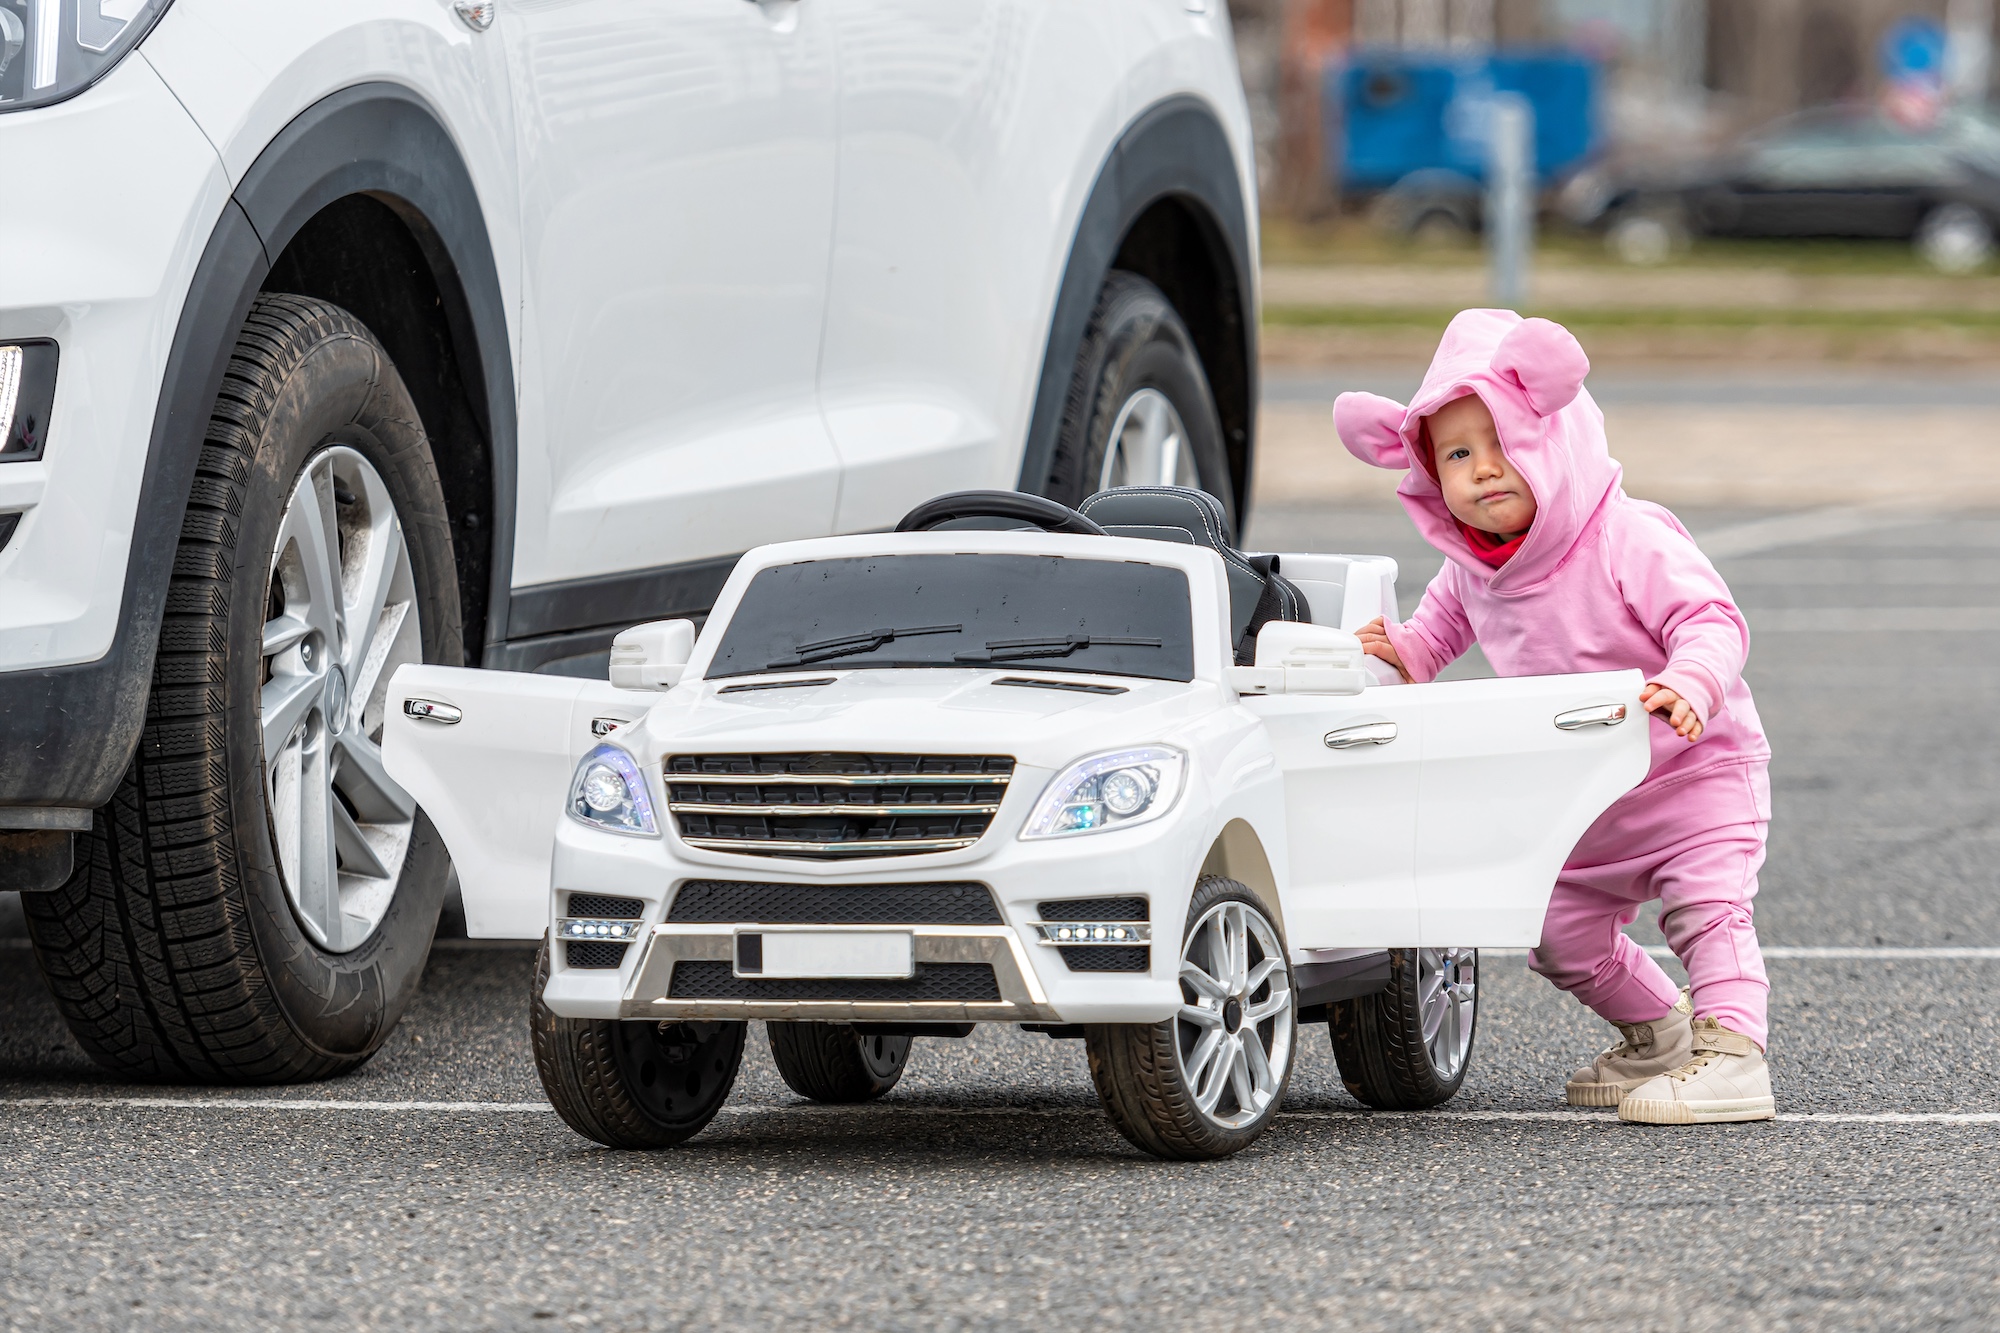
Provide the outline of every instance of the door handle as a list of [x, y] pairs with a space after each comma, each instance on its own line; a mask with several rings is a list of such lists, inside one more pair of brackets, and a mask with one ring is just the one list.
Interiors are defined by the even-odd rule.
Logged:
[[1613, 726], [1622, 723], [1627, 715], [1627, 704], [1611, 704], [1581, 708], [1560, 713], [1554, 718], [1554, 725], [1561, 730], [1575, 730], [1594, 725]]
[[1395, 740], [1398, 734], [1398, 726], [1393, 722], [1373, 722], [1344, 727], [1328, 733], [1322, 739], [1328, 748], [1342, 750], [1371, 745], [1385, 745]]

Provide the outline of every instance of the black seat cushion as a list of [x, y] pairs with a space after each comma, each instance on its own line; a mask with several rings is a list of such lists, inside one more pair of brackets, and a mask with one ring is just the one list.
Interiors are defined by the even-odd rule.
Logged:
[[1277, 556], [1248, 557], [1236, 549], [1226, 512], [1218, 498], [1198, 489], [1164, 486], [1127, 486], [1101, 491], [1083, 500], [1077, 510], [1113, 536], [1170, 541], [1214, 549], [1224, 561], [1230, 590], [1231, 622], [1238, 664], [1254, 662], [1256, 632], [1271, 620], [1307, 622], [1312, 616], [1305, 596], [1279, 574]]

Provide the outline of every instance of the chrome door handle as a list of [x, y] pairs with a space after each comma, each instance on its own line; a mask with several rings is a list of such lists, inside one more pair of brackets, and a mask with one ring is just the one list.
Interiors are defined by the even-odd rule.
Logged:
[[403, 710], [406, 716], [418, 720], [453, 726], [462, 720], [462, 710], [455, 706], [436, 701], [417, 698], [406, 698]]
[[1627, 715], [1627, 706], [1623, 704], [1612, 704], [1595, 706], [1567, 711], [1555, 716], [1554, 725], [1561, 730], [1575, 730], [1594, 725], [1613, 726], [1622, 723]]
[[1327, 733], [1322, 740], [1328, 748], [1341, 750], [1370, 745], [1385, 745], [1395, 740], [1398, 734], [1397, 724], [1390, 722], [1376, 722], [1353, 725]]

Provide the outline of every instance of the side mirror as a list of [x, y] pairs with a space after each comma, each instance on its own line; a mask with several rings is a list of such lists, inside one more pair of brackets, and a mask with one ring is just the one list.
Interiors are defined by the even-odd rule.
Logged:
[[684, 618], [639, 624], [619, 633], [613, 641], [610, 658], [610, 684], [619, 689], [665, 691], [679, 684], [692, 653], [697, 631], [693, 622]]
[[1258, 635], [1254, 666], [1228, 668], [1229, 683], [1241, 694], [1301, 694], [1350, 695], [1362, 693], [1371, 682], [1359, 640], [1350, 632], [1323, 625], [1274, 621], [1263, 626]]

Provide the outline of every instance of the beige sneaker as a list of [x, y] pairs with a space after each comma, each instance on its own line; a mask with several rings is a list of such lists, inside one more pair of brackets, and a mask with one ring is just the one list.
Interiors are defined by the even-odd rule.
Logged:
[[1641, 1084], [1683, 1066], [1692, 1054], [1691, 1028], [1692, 1008], [1689, 992], [1685, 987], [1667, 1015], [1648, 1024], [1616, 1024], [1624, 1040], [1595, 1058], [1590, 1066], [1575, 1071], [1566, 1086], [1566, 1101], [1572, 1106], [1611, 1107], [1619, 1105], [1626, 1094]]
[[1692, 1025], [1693, 1054], [1685, 1065], [1631, 1090], [1619, 1105], [1620, 1120], [1654, 1124], [1684, 1124], [1764, 1120], [1776, 1118], [1765, 1055], [1750, 1038], [1726, 1028], [1713, 1018], [1702, 1018]]

